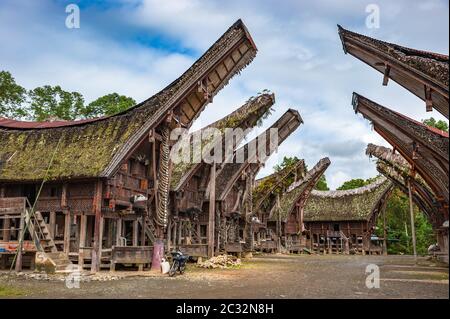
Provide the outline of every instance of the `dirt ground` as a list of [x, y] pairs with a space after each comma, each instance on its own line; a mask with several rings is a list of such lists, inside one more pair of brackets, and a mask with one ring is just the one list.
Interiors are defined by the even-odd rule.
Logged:
[[[137, 272], [117, 272], [123, 279], [112, 281], [102, 281], [80, 282], [80, 288], [67, 288], [64, 281], [27, 279], [6, 273], [0, 273], [0, 298], [181, 298], [185, 299], [196, 298], [364, 298], [449, 298], [448, 267], [420, 258], [418, 265], [414, 265], [414, 260], [409, 256], [353, 256], [331, 255], [322, 256], [294, 255], [265, 255], [246, 260], [240, 269], [201, 269], [190, 264], [186, 273], [173, 278], [144, 271], [139, 277]], [[380, 273], [380, 288], [367, 289], [366, 284], [366, 267], [370, 264], [378, 265]]]

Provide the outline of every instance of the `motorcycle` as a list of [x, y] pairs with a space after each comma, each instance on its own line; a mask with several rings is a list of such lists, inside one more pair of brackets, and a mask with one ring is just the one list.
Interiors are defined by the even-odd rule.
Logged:
[[184, 255], [181, 251], [173, 251], [172, 253], [171, 251], [172, 259], [172, 263], [171, 267], [169, 271], [169, 276], [172, 277], [176, 274], [177, 270], [181, 274], [183, 274], [186, 268], [186, 264], [189, 258], [189, 256], [188, 255]]

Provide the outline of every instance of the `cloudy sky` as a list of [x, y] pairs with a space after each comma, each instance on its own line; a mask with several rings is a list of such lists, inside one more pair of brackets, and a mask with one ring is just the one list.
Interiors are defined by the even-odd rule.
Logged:
[[[141, 101], [159, 91], [182, 73], [238, 18], [242, 18], [252, 34], [259, 49], [256, 59], [220, 93], [202, 114], [195, 127], [204, 126], [234, 110], [251, 97], [266, 88], [276, 93], [275, 113], [265, 123], [261, 129], [270, 125], [289, 108], [298, 109], [305, 122], [279, 149], [261, 172], [261, 176], [270, 173], [273, 166], [285, 156], [303, 157], [311, 168], [322, 157], [329, 156], [332, 163], [326, 174], [330, 187], [335, 188], [350, 178], [367, 178], [376, 175], [375, 165], [365, 155], [365, 148], [368, 142], [387, 145], [360, 115], [355, 115], [351, 106], [351, 96], [354, 91], [418, 120], [432, 116], [439, 119], [444, 118], [436, 112], [426, 113], [424, 103], [391, 81], [388, 87], [381, 86], [382, 76], [351, 56], [344, 54], [337, 31], [337, 24], [354, 31], [409, 47], [449, 54], [449, 5], [447, 0], [410, 1], [342, 0], [289, 1], [247, 0], [210, 1], [190, 0], [112, 0], [108, 1], [16, 0], [0, 0], [0, 69], [11, 71], [18, 83], [29, 89], [47, 84], [60, 85], [65, 89], [82, 93], [87, 102], [107, 93], [117, 92]], [[66, 6], [72, 3], [79, 5], [81, 12], [80, 29], [66, 29]], [[376, 3], [380, 10], [380, 28], [367, 28], [365, 23], [367, 15], [366, 6]]]

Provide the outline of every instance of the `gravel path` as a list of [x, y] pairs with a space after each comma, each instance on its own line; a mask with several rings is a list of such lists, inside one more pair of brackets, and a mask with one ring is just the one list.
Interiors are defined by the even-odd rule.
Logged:
[[[116, 272], [120, 276], [126, 276], [121, 280], [80, 282], [80, 288], [67, 289], [64, 281], [27, 279], [0, 272], [0, 298], [10, 297], [33, 298], [239, 298], [433, 298], [449, 298], [448, 267], [441, 266], [421, 258], [417, 267], [410, 256], [347, 256], [268, 255], [256, 257], [248, 261], [239, 269], [214, 270], [202, 269], [190, 265], [186, 274], [172, 278], [145, 272], [140, 276], [136, 276], [137, 272]], [[365, 267], [370, 264], [378, 265], [380, 273], [380, 288], [367, 289]]]

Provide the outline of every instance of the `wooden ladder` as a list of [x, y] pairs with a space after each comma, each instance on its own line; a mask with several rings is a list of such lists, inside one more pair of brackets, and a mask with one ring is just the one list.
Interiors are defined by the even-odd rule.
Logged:
[[146, 218], [145, 221], [145, 225], [143, 225], [143, 218], [142, 218], [138, 220], [140, 224], [143, 228], [151, 244], [154, 243], [155, 239], [155, 234], [156, 230], [153, 222], [150, 218]]
[[25, 211], [25, 223], [28, 227], [28, 229], [35, 244], [37, 250], [41, 252], [49, 252], [54, 253], [58, 252], [57, 248], [43, 217], [40, 212], [36, 211], [32, 213], [27, 209]]

